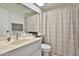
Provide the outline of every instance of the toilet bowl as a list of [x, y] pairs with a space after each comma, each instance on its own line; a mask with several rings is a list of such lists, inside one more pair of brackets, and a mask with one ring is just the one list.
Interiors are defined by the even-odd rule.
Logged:
[[42, 55], [45, 56], [49, 56], [49, 52], [51, 51], [51, 46], [47, 44], [42, 44], [41, 47], [42, 51]]

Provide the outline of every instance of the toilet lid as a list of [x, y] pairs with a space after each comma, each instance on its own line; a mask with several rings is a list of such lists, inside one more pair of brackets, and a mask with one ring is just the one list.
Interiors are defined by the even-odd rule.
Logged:
[[46, 49], [51, 49], [50, 45], [46, 44], [42, 44], [41, 47], [41, 48]]

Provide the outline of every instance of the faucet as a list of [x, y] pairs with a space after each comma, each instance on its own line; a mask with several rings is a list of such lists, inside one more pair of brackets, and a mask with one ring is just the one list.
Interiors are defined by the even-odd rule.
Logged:
[[7, 39], [8, 43], [11, 39], [9, 36]]
[[9, 42], [11, 40], [9, 31], [8, 30], [6, 31], [7, 35], [7, 41]]
[[18, 41], [18, 31], [16, 34], [16, 38]]

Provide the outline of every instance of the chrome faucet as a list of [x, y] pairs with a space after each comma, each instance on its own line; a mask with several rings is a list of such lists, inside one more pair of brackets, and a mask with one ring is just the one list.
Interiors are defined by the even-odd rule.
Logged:
[[7, 35], [7, 41], [10, 41], [11, 40], [9, 31], [8, 30], [6, 31]]
[[16, 38], [18, 41], [18, 31], [16, 34]]

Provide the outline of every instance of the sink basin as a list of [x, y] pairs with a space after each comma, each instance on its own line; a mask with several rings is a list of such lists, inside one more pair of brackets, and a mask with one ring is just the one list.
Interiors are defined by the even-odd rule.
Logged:
[[10, 44], [11, 45], [22, 44], [22, 43], [30, 40], [30, 38], [28, 37], [24, 38], [26, 37], [19, 37], [18, 40], [17, 40], [13, 38], [12, 37], [11, 41], [8, 42], [7, 40], [0, 40], [0, 46], [9, 45]]
[[1, 46], [7, 45], [13, 42], [13, 40], [9, 41], [9, 42], [6, 40], [0, 40], [0, 46]]
[[0, 41], [0, 46], [2, 46], [8, 44], [8, 42], [6, 41]]
[[28, 40], [15, 40], [14, 42], [10, 43], [10, 44], [14, 45], [23, 43], [24, 42]]
[[0, 46], [7, 45], [11, 43], [12, 42], [4, 41], [0, 41]]
[[29, 37], [25, 38], [21, 38], [23, 37], [19, 38], [18, 40], [14, 40], [14, 41], [9, 44], [11, 44], [15, 45], [16, 44], [22, 44], [22, 43], [30, 40], [30, 38]]
[[6, 37], [0, 37], [0, 46], [6, 45], [8, 42], [6, 39]]

